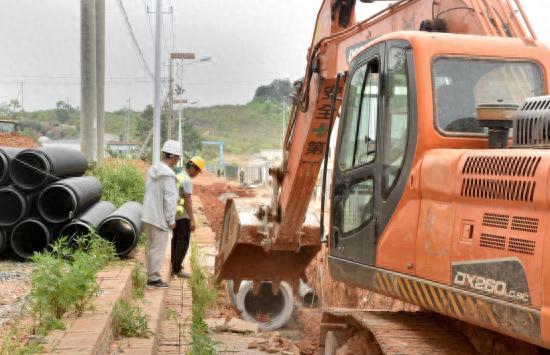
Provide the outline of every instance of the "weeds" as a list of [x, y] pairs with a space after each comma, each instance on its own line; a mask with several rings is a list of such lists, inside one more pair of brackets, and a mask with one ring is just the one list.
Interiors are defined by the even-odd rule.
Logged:
[[150, 338], [151, 332], [148, 327], [148, 317], [144, 315], [142, 310], [137, 304], [133, 304], [125, 300], [120, 300], [115, 304], [114, 313], [113, 332], [114, 336], [119, 337], [121, 336], [128, 337]]
[[37, 354], [42, 352], [42, 346], [36, 343], [32, 343], [23, 340], [20, 334], [20, 331], [15, 323], [12, 323], [7, 330], [5, 335], [3, 336], [2, 343], [0, 347], [0, 355], [26, 355]]
[[115, 250], [112, 244], [93, 233], [77, 240], [77, 247], [73, 250], [69, 245], [66, 238], [60, 238], [52, 246], [50, 251], [35, 254], [32, 259], [36, 266], [31, 276], [32, 285], [29, 297], [29, 305], [31, 312], [37, 323], [37, 333], [45, 334], [52, 329], [63, 329], [61, 319], [67, 312], [74, 312], [78, 317], [90, 307], [91, 300], [98, 294], [99, 286], [96, 280], [96, 273], [107, 263], [116, 258]]
[[103, 199], [112, 202], [118, 207], [128, 201], [135, 201], [142, 202], [144, 194], [144, 178], [141, 172], [130, 162], [122, 160], [116, 160], [111, 162], [100, 168], [96, 168], [92, 170], [91, 174], [99, 179], [103, 186]]
[[211, 337], [208, 330], [208, 326], [204, 319], [205, 310], [214, 302], [217, 297], [217, 287], [211, 287], [211, 283], [205, 271], [202, 256], [197, 245], [194, 242], [191, 247], [191, 273], [189, 281], [191, 287], [192, 297], [192, 313], [191, 336], [191, 354], [196, 355], [208, 355], [216, 353], [215, 347], [217, 344]]
[[132, 271], [133, 296], [138, 299], [144, 299], [144, 292], [147, 282], [147, 275], [144, 268], [143, 264], [137, 262]]

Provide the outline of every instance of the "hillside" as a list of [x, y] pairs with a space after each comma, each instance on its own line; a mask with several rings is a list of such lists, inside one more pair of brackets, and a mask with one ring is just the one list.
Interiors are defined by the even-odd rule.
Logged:
[[[204, 140], [224, 141], [228, 153], [235, 155], [250, 155], [264, 148], [280, 148], [282, 131], [283, 107], [280, 102], [257, 99], [245, 105], [227, 105], [202, 108], [190, 108], [185, 111], [185, 116], [192, 121]], [[287, 106], [284, 113], [285, 127], [289, 116], [289, 107]]]

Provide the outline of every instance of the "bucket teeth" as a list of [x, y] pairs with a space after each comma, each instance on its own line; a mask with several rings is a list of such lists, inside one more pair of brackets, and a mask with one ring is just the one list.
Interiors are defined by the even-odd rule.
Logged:
[[271, 285], [272, 287], [272, 292], [274, 295], [278, 295], [280, 291], [281, 283], [281, 281], [273, 281]]
[[236, 295], [238, 293], [240, 288], [241, 282], [241, 280], [233, 280], [233, 291]]

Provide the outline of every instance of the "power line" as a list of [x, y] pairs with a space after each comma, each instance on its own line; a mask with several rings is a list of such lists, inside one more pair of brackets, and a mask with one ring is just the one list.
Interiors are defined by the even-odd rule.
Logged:
[[133, 43], [135, 47], [140, 60], [142, 64], [148, 75], [152, 78], [154, 78], [154, 76], [148, 65], [143, 53], [136, 38], [129, 20], [127, 14], [123, 5], [122, 0], [117, 0], [121, 13], [130, 35]]
[[151, 19], [148, 5], [145, 0], [142, 0], [142, 1], [144, 4], [146, 11], [146, 16], [148, 20], [150, 32], [151, 40], [154, 45], [154, 36], [153, 32]]
[[165, 25], [164, 20], [162, 23], [162, 28], [163, 36], [165, 40], [163, 41], [165, 52], [166, 50], [166, 56], [169, 57], [170, 55], [170, 51], [168, 47], [168, 37], [166, 36]]

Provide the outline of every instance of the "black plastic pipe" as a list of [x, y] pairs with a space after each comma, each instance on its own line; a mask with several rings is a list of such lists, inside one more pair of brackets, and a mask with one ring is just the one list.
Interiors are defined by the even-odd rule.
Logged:
[[53, 241], [54, 237], [53, 227], [47, 224], [47, 223], [36, 218], [30, 218], [21, 222], [14, 227], [11, 233], [11, 246], [14, 252], [23, 259], [28, 259], [36, 252], [44, 251]]
[[0, 229], [0, 255], [5, 256], [8, 252], [10, 249], [10, 233], [8, 230], [4, 229]]
[[5, 227], [12, 226], [24, 219], [28, 217], [33, 210], [38, 196], [38, 192], [30, 193], [26, 194], [13, 186], [0, 187], [0, 227]]
[[11, 180], [9, 173], [9, 168], [12, 160], [17, 154], [24, 149], [16, 148], [4, 147], [0, 147], [0, 185], [6, 185], [10, 184]]
[[136, 246], [141, 233], [142, 225], [141, 219], [142, 213], [142, 204], [135, 202], [127, 202], [106, 218], [98, 227], [98, 234], [115, 245], [116, 251], [118, 256], [121, 257], [127, 256]]
[[80, 176], [84, 174], [87, 168], [87, 162], [84, 156], [81, 152], [71, 149], [52, 147], [54, 148], [29, 149], [19, 152], [12, 161], [10, 165], [10, 176], [14, 184], [25, 190], [34, 190], [42, 187], [61, 178], [72, 176]]
[[102, 193], [102, 186], [99, 180], [94, 177], [88, 176], [63, 179], [48, 186], [39, 194], [37, 206], [39, 214], [47, 221], [51, 223], [60, 223], [71, 220], [101, 199]]
[[70, 240], [85, 236], [94, 231], [105, 218], [114, 212], [116, 209], [115, 205], [107, 201], [100, 201], [88, 209], [74, 220], [62, 228], [59, 235], [66, 237]]

